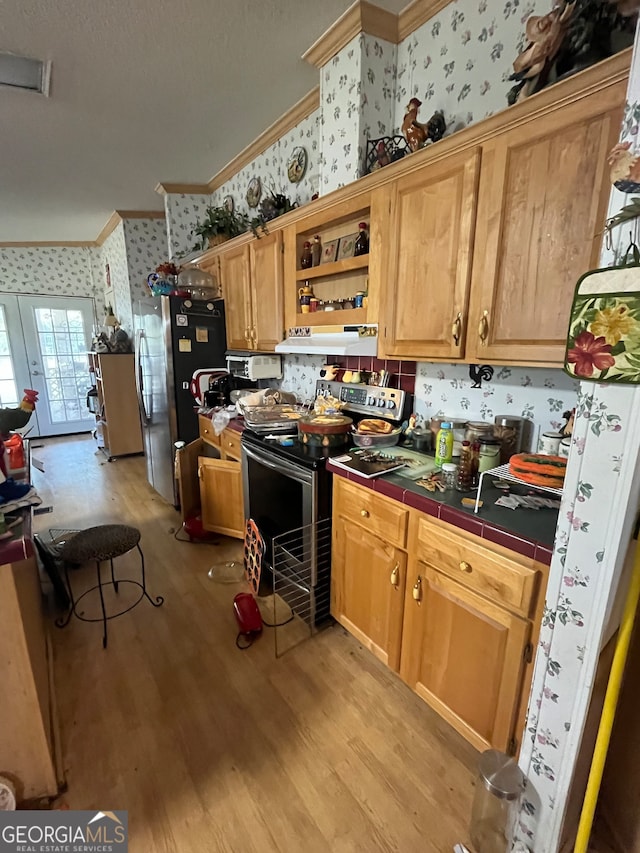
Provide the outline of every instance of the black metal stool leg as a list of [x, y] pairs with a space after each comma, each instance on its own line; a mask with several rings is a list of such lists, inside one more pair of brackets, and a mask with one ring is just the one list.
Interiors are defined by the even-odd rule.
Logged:
[[63, 628], [67, 626], [75, 612], [75, 601], [73, 596], [69, 573], [68, 565], [66, 561], [63, 562], [65, 577], [65, 583], [70, 601], [69, 610], [65, 616], [56, 618], [55, 625], [60, 628]]
[[110, 558], [111, 575], [113, 586], [114, 584], [115, 592], [118, 593], [118, 583], [115, 579], [114, 572], [113, 558]]
[[138, 543], [136, 546], [140, 554], [141, 560], [141, 574], [142, 582], [141, 586], [143, 594], [150, 602], [153, 606], [158, 607], [163, 604], [164, 600], [163, 596], [156, 596], [155, 601], [152, 598], [148, 593], [146, 589], [145, 567], [144, 556], [141, 548]]
[[107, 618], [103, 593], [101, 578], [101, 565], [100, 561], [96, 561], [97, 573], [98, 586], [102, 611], [103, 631], [103, 648], [106, 649], [107, 645]]

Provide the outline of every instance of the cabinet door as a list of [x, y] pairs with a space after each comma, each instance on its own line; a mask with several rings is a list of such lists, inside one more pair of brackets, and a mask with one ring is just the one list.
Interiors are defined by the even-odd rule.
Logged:
[[417, 577], [408, 576], [402, 642], [401, 676], [418, 694], [479, 750], [491, 747], [507, 751], [512, 736], [526, 647], [530, 632], [530, 623], [516, 616], [422, 563], [418, 563]]
[[560, 364], [563, 360], [570, 308], [576, 281], [586, 271], [597, 266], [610, 188], [608, 178], [607, 153], [618, 138], [621, 113], [609, 89], [541, 118], [537, 123], [529, 122], [498, 136], [484, 145], [479, 191], [471, 305], [467, 343], [467, 358], [485, 362], [493, 359]]
[[199, 458], [203, 451], [204, 441], [199, 438], [184, 447], [178, 454], [176, 458], [176, 463], [181, 516], [183, 522], [199, 513], [201, 504], [198, 472]]
[[229, 349], [247, 350], [253, 348], [250, 336], [251, 322], [249, 245], [244, 245], [225, 252], [220, 258], [222, 290], [225, 301], [226, 331], [227, 345]]
[[477, 181], [480, 161], [479, 148], [425, 166], [420, 171], [400, 179], [388, 189], [390, 218], [386, 240], [371, 250], [383, 254], [380, 264], [373, 257], [371, 266], [372, 276], [379, 267], [383, 280], [379, 288], [383, 300], [380, 319], [382, 357], [415, 357], [458, 358], [464, 355], [464, 334], [471, 270]]
[[406, 554], [342, 517], [334, 520], [334, 550], [332, 559], [331, 614], [367, 648], [386, 664], [395, 670], [399, 667], [404, 592], [406, 569]]
[[245, 525], [241, 467], [240, 462], [199, 457], [198, 474], [200, 481], [201, 506], [203, 527], [207, 530], [220, 533], [235, 538], [243, 538]]
[[251, 292], [253, 321], [251, 328], [252, 341], [255, 348], [262, 351], [274, 351], [275, 345], [283, 339], [284, 320], [283, 301], [283, 250], [282, 233], [280, 231], [264, 236], [250, 244]]

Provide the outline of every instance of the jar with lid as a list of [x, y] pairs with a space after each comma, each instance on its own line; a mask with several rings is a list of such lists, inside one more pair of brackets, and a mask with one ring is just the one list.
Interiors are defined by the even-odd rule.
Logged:
[[462, 442], [462, 449], [456, 482], [456, 489], [461, 492], [467, 492], [471, 490], [473, 478], [473, 457], [470, 442], [466, 440]]
[[485, 751], [481, 756], [479, 763], [479, 776], [474, 795], [470, 826], [470, 837], [476, 853], [502, 853], [511, 848], [511, 829], [514, 822], [514, 811], [520, 794], [524, 786], [525, 778], [514, 759], [494, 749]]
[[444, 462], [441, 467], [443, 483], [447, 490], [454, 490], [457, 484], [458, 470], [458, 466], [452, 462]]
[[500, 439], [501, 443], [500, 464], [506, 464], [513, 455], [521, 452], [523, 441], [525, 423], [525, 419], [520, 417], [506, 416], [495, 416], [493, 431], [494, 437]]
[[465, 439], [465, 434], [468, 421], [457, 418], [448, 418], [452, 428], [454, 441], [453, 446], [453, 457], [460, 457], [462, 450], [462, 443]]
[[477, 422], [469, 421], [466, 426], [464, 439], [473, 444], [475, 440], [480, 440], [484, 437], [493, 436], [493, 425], [485, 422]]
[[480, 446], [479, 450], [478, 469], [480, 473], [496, 467], [500, 464], [500, 460], [501, 444], [500, 440], [492, 437], [485, 437], [479, 439]]

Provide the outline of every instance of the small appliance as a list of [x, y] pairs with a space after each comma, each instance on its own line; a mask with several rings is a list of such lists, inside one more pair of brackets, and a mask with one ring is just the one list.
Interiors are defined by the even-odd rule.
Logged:
[[[238, 624], [239, 635], [236, 639], [236, 644], [239, 648], [244, 649], [249, 647], [257, 635], [261, 633], [262, 629], [262, 619], [259, 608], [253, 595], [249, 593], [238, 593], [234, 598], [233, 604], [235, 616]], [[246, 645], [240, 645], [240, 637], [244, 638]]]
[[252, 353], [252, 354], [232, 351], [228, 351], [226, 355], [227, 367], [232, 376], [252, 381], [263, 379], [282, 379], [282, 364], [280, 355]]

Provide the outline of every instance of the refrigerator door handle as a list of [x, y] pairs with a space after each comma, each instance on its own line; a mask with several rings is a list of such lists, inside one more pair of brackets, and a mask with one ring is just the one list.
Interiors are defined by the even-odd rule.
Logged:
[[143, 330], [138, 330], [137, 335], [137, 339], [135, 349], [135, 370], [137, 395], [140, 413], [143, 426], [147, 426], [150, 420], [144, 404], [142, 366], [142, 356], [143, 340], [146, 343]]

